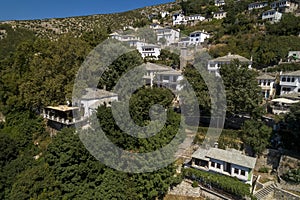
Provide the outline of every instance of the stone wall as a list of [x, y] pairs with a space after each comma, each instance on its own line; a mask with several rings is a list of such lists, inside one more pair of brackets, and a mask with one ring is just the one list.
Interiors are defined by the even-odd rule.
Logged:
[[300, 196], [294, 194], [284, 190], [278, 189], [280, 188], [275, 188], [274, 193], [274, 199], [279, 200], [300, 200]]

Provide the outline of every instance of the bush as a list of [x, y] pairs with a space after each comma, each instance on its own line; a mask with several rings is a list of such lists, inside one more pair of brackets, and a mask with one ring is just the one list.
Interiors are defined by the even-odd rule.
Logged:
[[283, 175], [283, 179], [289, 182], [295, 183], [298, 184], [300, 183], [300, 168], [296, 169], [289, 170], [286, 174]]
[[269, 172], [269, 168], [265, 167], [260, 167], [262, 168], [259, 168], [258, 172], [263, 173], [268, 173]]
[[221, 189], [231, 194], [241, 197], [250, 196], [250, 185], [246, 184], [244, 184], [236, 178], [231, 177], [212, 173], [190, 168], [185, 168], [187, 169], [183, 169], [183, 175], [187, 178], [189, 178], [203, 184], [207, 184], [210, 185], [215, 188]]
[[197, 181], [193, 181], [192, 186], [194, 188], [199, 186], [198, 182]]

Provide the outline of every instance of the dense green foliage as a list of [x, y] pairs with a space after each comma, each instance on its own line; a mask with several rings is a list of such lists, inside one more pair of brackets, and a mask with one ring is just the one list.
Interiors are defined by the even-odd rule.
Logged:
[[106, 88], [106, 90], [112, 90], [122, 75], [127, 72], [131, 69], [140, 65], [143, 63], [142, 57], [140, 55], [137, 50], [135, 50], [121, 56], [117, 59], [110, 65], [108, 67], [104, 72], [100, 78], [98, 85], [99, 88]]
[[2, 111], [6, 113], [13, 110], [18, 110], [29, 109], [35, 111], [39, 111], [45, 105], [66, 103], [66, 99], [70, 99], [71, 97], [73, 86], [75, 76], [88, 51], [90, 50], [90, 46], [85, 42], [79, 39], [74, 38], [70, 36], [65, 36], [56, 41], [51, 41], [38, 39], [34, 42], [24, 42], [20, 44], [13, 55], [2, 63], [1, 63], [0, 80]]
[[221, 189], [225, 191], [234, 195], [236, 195], [242, 198], [246, 196], [250, 196], [250, 185], [246, 184], [242, 184], [237, 178], [233, 178], [228, 176], [221, 175], [203, 171], [195, 169], [189, 168], [187, 168], [183, 170], [183, 174], [185, 177], [193, 179], [199, 181], [199, 183], [203, 184], [210, 185], [215, 188]]
[[[84, 147], [77, 134], [71, 129], [63, 129], [57, 136], [53, 137], [51, 143], [49, 143], [43, 149], [41, 144], [39, 149], [33, 145], [33, 140], [38, 140], [47, 141], [48, 135], [43, 126], [42, 120], [29, 113], [7, 114], [4, 128], [0, 129], [1, 147], [1, 168], [0, 175], [1, 187], [0, 189], [1, 199], [97, 199], [155, 199], [157, 196], [162, 198], [170, 186], [175, 185], [181, 181], [181, 177], [174, 177], [175, 170], [175, 166], [171, 165], [152, 173], [132, 174], [116, 171], [105, 166], [95, 159]], [[140, 151], [150, 151], [164, 145], [173, 137], [172, 133], [176, 133], [177, 125], [181, 117], [170, 109], [169, 113], [168, 127], [156, 136], [145, 141], [141, 139], [138, 141], [133, 141], [134, 138], [123, 138], [110, 125], [115, 122], [110, 112], [110, 108], [102, 107], [98, 111], [99, 119], [103, 129], [107, 131], [107, 135], [115, 143], [126, 149], [134, 149]], [[145, 117], [141, 122], [147, 121], [147, 116], [144, 110], [154, 103], [161, 103], [168, 107], [173, 97], [170, 92], [156, 88], [154, 89], [143, 89], [133, 95], [132, 102], [132, 109], [136, 111], [136, 117], [141, 116]], [[152, 98], [153, 103], [146, 104], [142, 104], [145, 98]], [[40, 160], [34, 161], [33, 156], [42, 153]], [[135, 108], [136, 105], [140, 109]], [[44, 134], [45, 138], [41, 138]]]
[[252, 117], [257, 118], [261, 116], [261, 111], [260, 104], [262, 99], [260, 93], [261, 90], [257, 83], [256, 76], [256, 72], [248, 68], [248, 66], [243, 66], [237, 61], [229, 65], [225, 65], [221, 67], [220, 71], [224, 84], [226, 92], [227, 110], [228, 113], [236, 114], [241, 113], [249, 114]]
[[211, 101], [209, 93], [208, 88], [203, 78], [199, 73], [195, 67], [191, 65], [187, 65], [184, 69], [183, 74], [186, 79], [187, 79], [188, 83], [192, 85], [194, 91], [198, 99], [199, 105], [199, 109], [204, 112], [203, 113], [207, 114], [210, 113], [211, 103]]
[[300, 168], [296, 169], [289, 170], [286, 174], [283, 175], [283, 179], [287, 180], [286, 181], [298, 184], [300, 183]]
[[285, 127], [282, 128], [282, 130], [280, 130], [280, 134], [282, 138], [283, 143], [285, 148], [289, 149], [293, 149], [297, 151], [299, 151], [300, 133], [300, 126], [299, 122], [300, 118], [300, 103], [298, 103], [290, 107], [290, 113], [288, 113], [285, 117], [283, 121], [283, 124], [285, 124]]
[[34, 154], [35, 155], [39, 152], [38, 148], [33, 145], [33, 141], [45, 135], [45, 131], [40, 118], [37, 118], [34, 114], [27, 112], [22, 113], [11, 113], [6, 116], [6, 122], [3, 128], [0, 129], [0, 148], [1, 152], [0, 156], [1, 160], [0, 167], [0, 198], [4, 199], [10, 194], [10, 190], [20, 172], [30, 168], [35, 165], [33, 158]]
[[261, 154], [265, 148], [266, 148], [269, 143], [272, 131], [272, 128], [271, 128], [267, 126], [262, 122], [251, 120], [249, 120], [245, 122], [243, 127], [242, 128], [243, 135], [243, 139], [247, 145], [251, 146], [255, 154]]
[[298, 36], [300, 31], [300, 18], [299, 16], [297, 17], [294, 15], [290, 13], [285, 13], [280, 21], [280, 22], [273, 24], [267, 24], [266, 26], [266, 30], [268, 34], [282, 36], [287, 35], [285, 36], [295, 35], [293, 36]]
[[[218, 148], [224, 149], [228, 148], [239, 149], [237, 150], [241, 149], [243, 143], [242, 138], [242, 134], [240, 130], [223, 129], [221, 134], [218, 140]], [[208, 127], [199, 127], [198, 130], [198, 132], [193, 142], [193, 143], [201, 145], [204, 140], [205, 137], [208, 130]]]
[[[149, 114], [149, 110], [151, 106], [158, 103], [168, 109], [167, 114], [167, 120], [165, 125], [163, 129], [159, 131], [156, 135], [144, 139], [131, 136], [124, 132], [117, 126], [111, 111], [111, 108], [103, 106], [98, 109], [97, 115], [100, 121], [100, 124], [103, 130], [106, 134], [109, 139], [118, 146], [124, 149], [136, 151], [141, 152], [149, 152], [160, 148], [164, 146], [170, 142], [177, 133], [179, 126], [181, 116], [173, 111], [172, 108], [169, 108], [171, 102], [173, 98], [172, 93], [166, 89], [162, 90], [158, 88], [154, 88], [152, 89], [143, 89], [134, 94], [130, 100], [130, 113], [132, 118], [137, 125], [143, 126], [148, 125], [150, 119]], [[123, 119], [123, 123], [126, 124], [128, 119]], [[155, 132], [157, 130], [150, 130]]]
[[277, 66], [269, 68], [265, 68], [264, 71], [267, 72], [288, 72], [300, 70], [300, 64], [298, 63], [284, 63], [282, 64], [281, 64]]
[[[119, 172], [106, 167], [89, 154], [73, 130], [69, 129], [65, 129], [55, 137], [44, 153], [43, 158], [34, 162], [31, 157], [31, 165], [23, 160], [18, 160], [19, 168], [11, 168], [11, 171], [16, 170], [14, 174], [6, 174], [9, 175], [15, 175], [11, 190], [9, 190], [9, 182], [6, 182], [7, 189], [4, 198], [9, 199], [100, 199], [155, 199], [155, 197], [164, 195], [170, 185], [175, 184], [180, 181], [180, 177], [176, 178], [172, 176], [174, 173], [175, 168], [171, 166], [152, 173], [136, 174], [128, 174], [123, 172]], [[12, 162], [7, 166], [14, 167]], [[7, 173], [9, 169], [5, 169]]]
[[[80, 38], [74, 38], [70, 35], [59, 38], [57, 42], [44, 39], [28, 40], [20, 43], [11, 56], [1, 62], [1, 111], [5, 114], [6, 122], [0, 130], [1, 145], [0, 198], [5, 199], [112, 199], [153, 199], [157, 197], [163, 197], [170, 185], [176, 184], [180, 181], [180, 177], [173, 177], [176, 168], [172, 165], [153, 173], [137, 174], [128, 174], [116, 171], [106, 167], [89, 154], [73, 130], [65, 129], [50, 141], [49, 134], [45, 130], [43, 121], [26, 110], [39, 111], [43, 106], [63, 103], [71, 97], [73, 83], [76, 73], [88, 52], [96, 44], [96, 40], [106, 39], [106, 36], [89, 33]], [[159, 134], [147, 142], [141, 140], [139, 145], [134, 141], [125, 141], [109, 127], [113, 120], [110, 110], [106, 108], [105, 107], [101, 113], [100, 121], [110, 137], [116, 136], [113, 141], [125, 148], [136, 149], [147, 151], [158, 148], [173, 138], [172, 133], [176, 133], [177, 124], [179, 119], [176, 113], [169, 111], [169, 126]], [[131, 107], [135, 114], [136, 121], [143, 123], [150, 119], [142, 106], [151, 107], [151, 101], [148, 106], [142, 102], [150, 98], [156, 103], [161, 103], [168, 108], [174, 96], [168, 91], [156, 88], [152, 90], [142, 90], [132, 97]], [[132, 67], [142, 63], [141, 57], [135, 51], [118, 58], [109, 68], [116, 71], [116, 76], [110, 71], [106, 74], [115, 79], [109, 86], [113, 87], [118, 78]], [[32, 157], [41, 153], [42, 157], [36, 161]], [[39, 141], [42, 143], [37, 147], [33, 145], [34, 141]], [[142, 98], [138, 97], [140, 92]]]
[[36, 38], [35, 37], [33, 32], [26, 29], [16, 29], [14, 30], [10, 25], [6, 24], [1, 24], [0, 26], [0, 30], [4, 30], [6, 31], [6, 35], [3, 40], [2, 38], [0, 41], [0, 61], [5, 58], [9, 56], [14, 53], [17, 48], [19, 44], [25, 41], [32, 41]]
[[[62, 36], [56, 41], [36, 38], [32, 40], [22, 40], [6, 59], [1, 60], [0, 83], [1, 112], [5, 114], [6, 123], [1, 123], [0, 130], [1, 145], [0, 199], [148, 199], [162, 198], [170, 186], [175, 185], [181, 181], [180, 177], [174, 177], [176, 167], [172, 164], [153, 173], [133, 174], [120, 172], [106, 167], [90, 155], [72, 129], [63, 129], [57, 136], [50, 138], [43, 121], [30, 111], [38, 112], [46, 105], [64, 104], [66, 100], [71, 98], [73, 84], [76, 73], [90, 50], [96, 45], [96, 41], [100, 42], [106, 38], [105, 31], [96, 31], [98, 32], [85, 34], [80, 38], [75, 38], [71, 35]], [[171, 109], [167, 111], [168, 121], [166, 127], [158, 134], [151, 138], [137, 141], [118, 131], [115, 125], [110, 108], [100, 107], [98, 115], [104, 130], [107, 130], [107, 134], [112, 140], [121, 147], [145, 152], [153, 150], [165, 145], [173, 138], [176, 133], [180, 116]], [[172, 92], [164, 89], [154, 88], [152, 89], [143, 89], [134, 94], [131, 100], [131, 107], [134, 119], [137, 123], [146, 124], [149, 119], [148, 110], [154, 103], [162, 104], [165, 108], [169, 108], [173, 98]], [[142, 63], [141, 57], [134, 51], [120, 57], [110, 66], [106, 75], [112, 78], [112, 82], [106, 81], [107, 87], [113, 87], [119, 77], [133, 67]], [[39, 159], [35, 161], [33, 157], [39, 155]], [[147, 105], [142, 102], [150, 99]]]

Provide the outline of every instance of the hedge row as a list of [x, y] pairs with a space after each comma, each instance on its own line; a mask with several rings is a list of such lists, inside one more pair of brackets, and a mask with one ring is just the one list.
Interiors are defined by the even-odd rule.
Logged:
[[241, 197], [250, 196], [250, 186], [249, 184], [245, 184], [240, 181], [236, 178], [231, 177], [223, 175], [207, 172], [191, 168], [185, 168], [184, 170], [183, 168], [183, 173], [184, 177], [194, 180], [198, 180], [201, 184], [208, 185], [208, 184], [215, 188], [221, 189], [231, 194]]

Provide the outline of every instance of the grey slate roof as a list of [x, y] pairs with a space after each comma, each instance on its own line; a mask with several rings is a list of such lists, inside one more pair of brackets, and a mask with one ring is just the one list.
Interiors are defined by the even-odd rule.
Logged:
[[236, 59], [240, 61], [241, 62], [251, 62], [250, 60], [242, 56], [235, 54], [228, 54], [228, 55], [221, 57], [216, 58], [211, 60], [211, 61], [216, 62], [230, 62]]
[[297, 71], [285, 73], [281, 74], [283, 75], [292, 76], [300, 76], [300, 70]]
[[158, 74], [161, 75], [182, 75], [182, 72], [178, 70], [171, 69], [171, 70], [159, 72]]
[[256, 78], [256, 79], [263, 80], [273, 80], [276, 78], [272, 76], [267, 74], [263, 74], [257, 77]]
[[157, 45], [152, 44], [149, 44], [142, 46], [142, 48], [161, 48]]
[[210, 160], [208, 159], [210, 158], [218, 160], [223, 161], [245, 167], [252, 169], [255, 167], [256, 162], [256, 158], [248, 156], [241, 154], [241, 152], [237, 151], [218, 149], [220, 148], [216, 148], [204, 149], [200, 148], [191, 156], [194, 158], [195, 158], [206, 160]]
[[151, 71], [167, 71], [171, 69], [170, 67], [156, 64], [148, 62], [145, 64], [142, 65], [144, 66], [146, 70]]
[[80, 98], [83, 100], [87, 100], [98, 99], [111, 97], [116, 96], [118, 95], [115, 93], [104, 90], [99, 89], [95, 88], [86, 88], [86, 93]]

